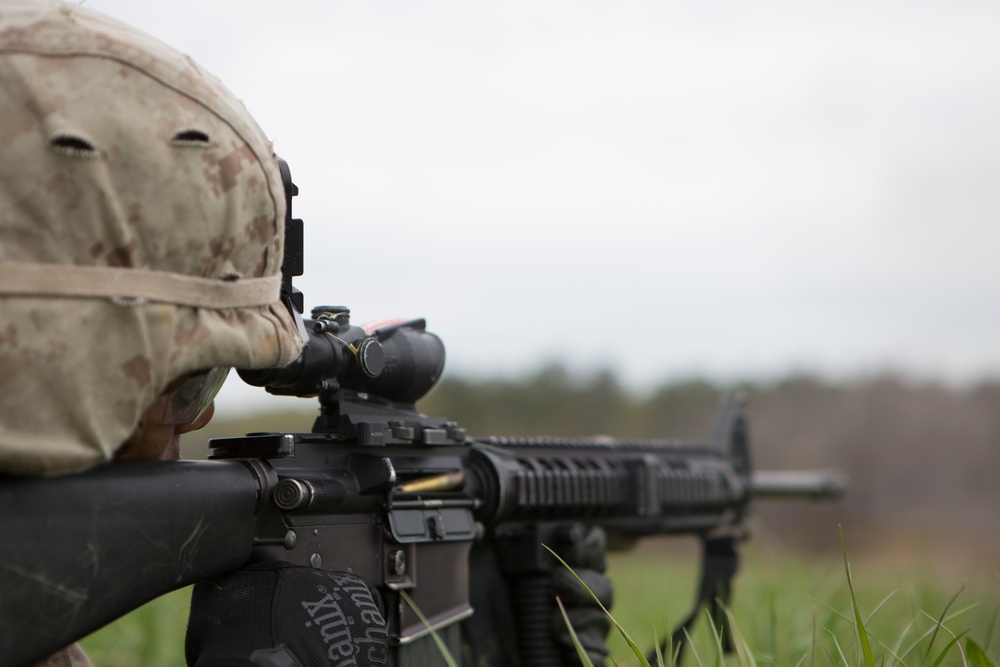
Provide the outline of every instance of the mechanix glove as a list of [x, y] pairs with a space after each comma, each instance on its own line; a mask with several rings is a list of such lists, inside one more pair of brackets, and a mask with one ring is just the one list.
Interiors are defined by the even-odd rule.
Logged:
[[380, 667], [388, 663], [388, 633], [382, 600], [374, 586], [352, 574], [325, 571], [279, 562], [262, 562], [226, 576], [195, 585], [185, 647], [187, 664], [192, 667]]
[[[576, 634], [587, 654], [595, 665], [602, 665], [608, 654], [606, 639], [611, 626], [609, 617], [571, 572], [560, 566], [552, 572], [553, 593], [560, 599]], [[606, 568], [605, 555], [607, 540], [605, 532], [599, 527], [584, 528], [580, 526], [581, 533], [572, 545], [560, 550], [560, 555], [606, 608], [610, 610], [613, 600], [612, 582], [604, 574]], [[580, 660], [562, 615], [557, 606], [551, 620], [552, 630], [562, 651], [564, 665], [580, 665]]]

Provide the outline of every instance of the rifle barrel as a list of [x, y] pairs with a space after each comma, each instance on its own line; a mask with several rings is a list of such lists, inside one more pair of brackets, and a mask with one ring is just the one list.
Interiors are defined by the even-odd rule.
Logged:
[[848, 488], [848, 477], [843, 471], [835, 469], [825, 470], [776, 470], [754, 471], [751, 477], [751, 493], [754, 499], [800, 498], [817, 500], [840, 499]]

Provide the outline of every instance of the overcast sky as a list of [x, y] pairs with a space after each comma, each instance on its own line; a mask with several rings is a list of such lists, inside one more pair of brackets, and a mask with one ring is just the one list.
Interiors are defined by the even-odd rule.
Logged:
[[[873, 0], [820, 3], [792, 1], [505, 2], [226, 2], [89, 0], [86, 5], [132, 23], [184, 51], [222, 79], [244, 102], [289, 162], [301, 192], [294, 209], [306, 221], [306, 302], [351, 306], [356, 323], [388, 316], [423, 316], [446, 343], [451, 374], [510, 375], [554, 359], [580, 370], [610, 367], [637, 387], [697, 374], [728, 381], [808, 370], [840, 378], [889, 370], [964, 382], [1000, 374], [1000, 38], [1000, 4], [992, 2]], [[235, 405], [249, 394], [228, 386], [221, 403]]]

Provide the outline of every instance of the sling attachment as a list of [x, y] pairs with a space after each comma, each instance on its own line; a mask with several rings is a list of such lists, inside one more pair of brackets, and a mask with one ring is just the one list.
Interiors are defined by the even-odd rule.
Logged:
[[[738, 544], [742, 539], [742, 535], [728, 533], [720, 535], [702, 536], [702, 572], [696, 600], [693, 610], [674, 630], [669, 640], [665, 639], [659, 648], [662, 654], [672, 649], [679, 665], [687, 639], [687, 636], [695, 621], [701, 614], [703, 609], [708, 608], [715, 632], [721, 633], [721, 642], [724, 652], [728, 654], [734, 650], [733, 637], [726, 612], [731, 596], [731, 585], [739, 563]], [[646, 656], [651, 664], [657, 664], [655, 651]]]

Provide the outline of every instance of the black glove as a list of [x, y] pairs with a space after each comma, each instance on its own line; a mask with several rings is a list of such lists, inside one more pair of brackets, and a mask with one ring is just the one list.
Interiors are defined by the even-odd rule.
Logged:
[[325, 571], [279, 562], [263, 562], [223, 577], [197, 584], [194, 589], [185, 647], [187, 664], [193, 667], [380, 667], [388, 663], [388, 634], [381, 597], [376, 589], [366, 581], [351, 574]]
[[[602, 665], [608, 654], [606, 638], [612, 622], [594, 599], [580, 584], [576, 577], [560, 565], [552, 573], [553, 593], [560, 599], [581, 644], [594, 664]], [[602, 528], [593, 527], [582, 533], [571, 546], [560, 549], [559, 554], [609, 611], [613, 601], [612, 582], [603, 574], [606, 568], [605, 557], [607, 538]], [[579, 665], [580, 661], [564, 619], [557, 606], [551, 620], [553, 633], [562, 650], [564, 665]]]

